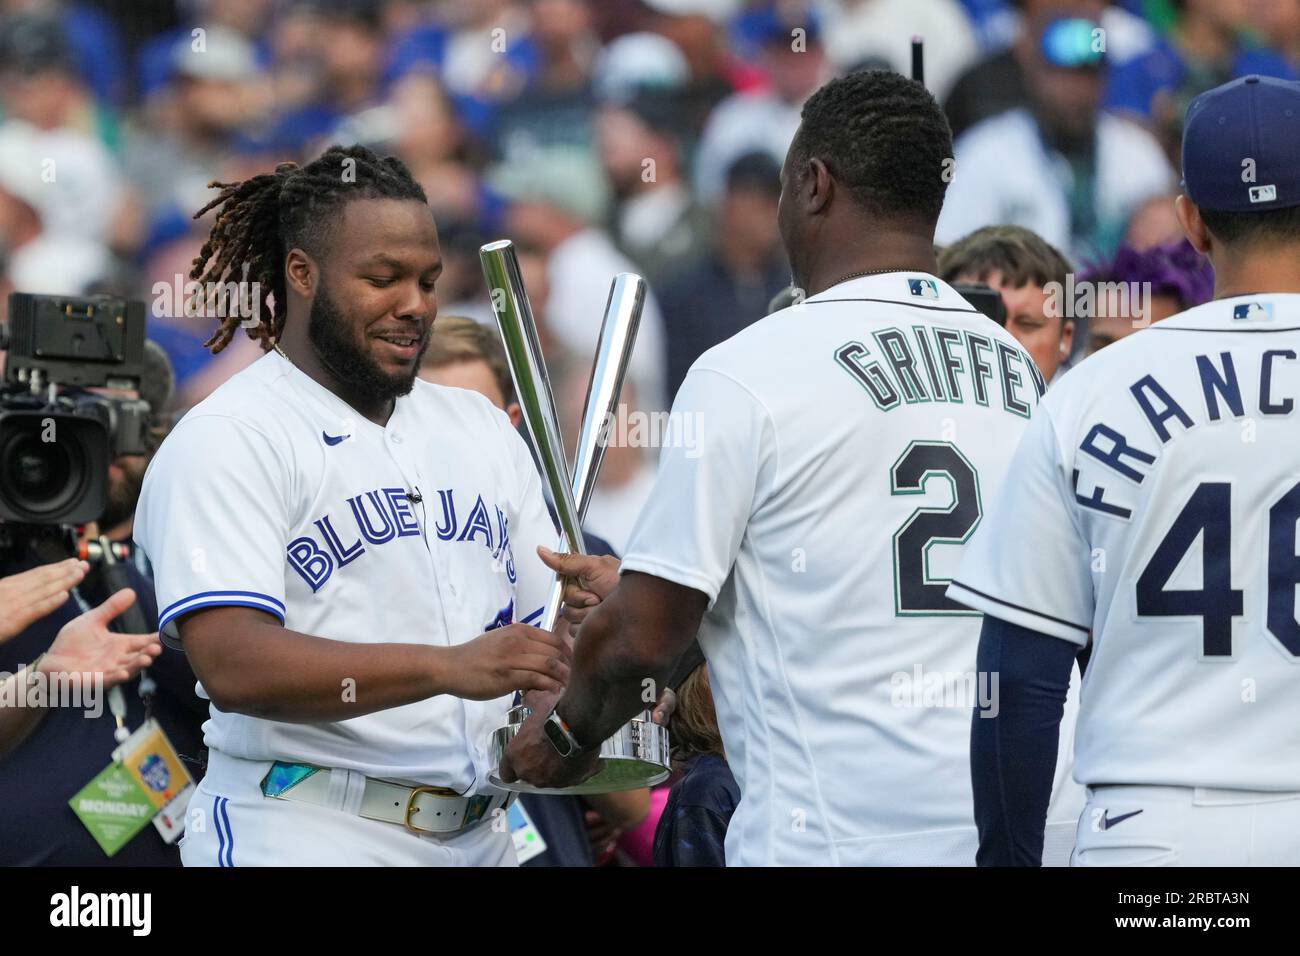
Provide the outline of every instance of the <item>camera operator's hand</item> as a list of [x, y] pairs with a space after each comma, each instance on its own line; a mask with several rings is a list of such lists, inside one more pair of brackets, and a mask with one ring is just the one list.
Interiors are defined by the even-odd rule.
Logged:
[[157, 632], [150, 634], [123, 634], [108, 630], [107, 625], [136, 601], [133, 589], [126, 588], [116, 592], [97, 607], [84, 613], [64, 626], [47, 652], [40, 660], [38, 670], [43, 673], [102, 673], [105, 688], [111, 687], [127, 680], [144, 667], [148, 666], [162, 651]]
[[70, 589], [80, 583], [89, 569], [87, 562], [74, 559], [68, 559], [60, 562], [35, 568], [21, 573], [0, 578], [0, 644], [22, 632], [34, 622], [58, 609], [68, 598]]

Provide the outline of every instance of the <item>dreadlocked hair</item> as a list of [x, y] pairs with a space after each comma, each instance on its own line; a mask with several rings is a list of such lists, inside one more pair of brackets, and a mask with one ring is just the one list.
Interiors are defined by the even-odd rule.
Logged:
[[[299, 247], [318, 258], [332, 224], [342, 206], [353, 199], [409, 199], [427, 202], [426, 195], [404, 164], [393, 155], [381, 158], [365, 146], [334, 146], [304, 167], [292, 162], [281, 163], [272, 172], [234, 183], [210, 182], [222, 192], [193, 216], [197, 220], [213, 209], [220, 209], [209, 235], [193, 262], [188, 278], [198, 281], [201, 289], [226, 288], [232, 283], [257, 290], [259, 313], [264, 318], [245, 332], [265, 350], [272, 348], [282, 334], [287, 306], [284, 264], [288, 250]], [[227, 346], [244, 323], [239, 310], [222, 308], [218, 312], [220, 325], [204, 345], [216, 354]]]

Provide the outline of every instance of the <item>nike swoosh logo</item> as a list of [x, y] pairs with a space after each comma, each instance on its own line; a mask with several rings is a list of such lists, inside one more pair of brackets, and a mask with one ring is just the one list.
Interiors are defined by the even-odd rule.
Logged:
[[1101, 824], [1101, 829], [1105, 830], [1113, 827], [1126, 820], [1143, 812], [1140, 808], [1139, 810], [1113, 817], [1108, 817], [1108, 813], [1103, 813]]
[[330, 446], [333, 446], [338, 444], [351, 436], [349, 435], [331, 436], [322, 431], [322, 437], [325, 443]]

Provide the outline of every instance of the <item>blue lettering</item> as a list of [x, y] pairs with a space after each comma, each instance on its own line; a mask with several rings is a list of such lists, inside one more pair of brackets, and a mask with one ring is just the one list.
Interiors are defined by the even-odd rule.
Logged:
[[[1194, 423], [1191, 418], [1162, 386], [1150, 375], [1146, 375], [1131, 386], [1130, 390], [1161, 442], [1166, 444], [1172, 437], [1164, 423], [1174, 417], [1186, 428], [1192, 428]], [[1150, 396], [1157, 398], [1164, 406], [1162, 410], [1157, 411]]]
[[435, 526], [435, 532], [440, 540], [450, 540], [455, 536], [457, 524], [454, 500], [452, 489], [445, 489], [438, 492], [442, 508], [443, 516]]
[[419, 525], [413, 514], [404, 488], [386, 488], [381, 490], [387, 502], [398, 531], [398, 536], [420, 536], [420, 531]]
[[481, 495], [479, 495], [457, 541], [472, 541], [480, 531], [484, 534], [485, 542], [489, 550], [493, 549], [491, 522]]
[[366, 551], [359, 538], [349, 546], [343, 546], [339, 537], [332, 525], [330, 516], [326, 515], [314, 522], [323, 534], [326, 543], [333, 555], [338, 567], [346, 566]]
[[1261, 368], [1260, 389], [1260, 406], [1262, 414], [1271, 415], [1289, 415], [1294, 407], [1294, 401], [1289, 397], [1278, 403], [1274, 403], [1271, 398], [1272, 361], [1279, 357], [1294, 361], [1297, 357], [1297, 353], [1293, 350], [1270, 350], [1263, 353]]
[[[1137, 469], [1124, 463], [1122, 459], [1126, 456], [1147, 465], [1153, 464], [1157, 457], [1128, 444], [1124, 436], [1117, 431], [1099, 422], [1088, 432], [1080, 446], [1080, 451], [1089, 455], [1123, 476], [1139, 484], [1144, 480], [1145, 475]], [[1109, 449], [1104, 449], [1096, 442], [1099, 435], [1111, 443]]]
[[334, 565], [330, 555], [320, 549], [314, 539], [309, 536], [303, 536], [292, 541], [287, 548], [288, 562], [309, 585], [314, 594], [326, 583], [333, 571]]
[[1104, 501], [1104, 489], [1100, 486], [1096, 486], [1090, 496], [1086, 498], [1078, 494], [1079, 469], [1073, 469], [1072, 480], [1076, 501], [1081, 505], [1096, 511], [1126, 519], [1131, 517], [1131, 510]]
[[393, 539], [396, 534], [396, 529], [392, 520], [383, 505], [377, 492], [371, 491], [364, 494], [372, 503], [376, 515], [382, 522], [382, 528], [377, 528], [372, 525], [362, 496], [358, 495], [347, 499], [361, 534], [371, 544], [381, 544]]
[[1222, 418], [1216, 393], [1220, 394], [1235, 417], [1242, 417], [1245, 413], [1241, 392], [1231, 354], [1227, 351], [1220, 353], [1223, 369], [1222, 375], [1206, 355], [1195, 356], [1208, 414], [1210, 421], [1217, 421]]

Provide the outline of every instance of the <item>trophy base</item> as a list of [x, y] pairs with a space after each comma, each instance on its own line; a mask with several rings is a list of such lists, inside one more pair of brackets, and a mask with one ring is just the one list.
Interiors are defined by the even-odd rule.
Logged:
[[488, 776], [489, 782], [498, 787], [520, 793], [560, 795], [577, 795], [623, 791], [654, 786], [670, 777], [669, 739], [666, 729], [652, 722], [649, 712], [645, 712], [625, 725], [601, 746], [599, 768], [593, 776], [573, 786], [562, 788], [535, 787], [521, 781], [506, 783], [501, 781], [498, 770], [502, 755], [531, 711], [519, 705], [510, 711], [510, 723], [495, 731], [492, 738], [493, 769]]

